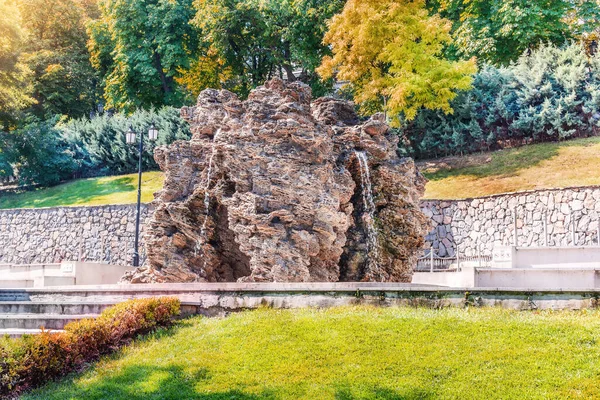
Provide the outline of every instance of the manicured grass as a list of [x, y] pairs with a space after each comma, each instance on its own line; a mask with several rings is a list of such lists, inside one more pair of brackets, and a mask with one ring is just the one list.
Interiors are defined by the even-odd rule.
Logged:
[[23, 399], [122, 399], [126, 400], [169, 399], [337, 399], [583, 399], [600, 398], [600, 311], [560, 312], [511, 311], [500, 309], [442, 309], [344, 307], [325, 310], [261, 310], [234, 314], [226, 318], [194, 318], [181, 322], [178, 327], [155, 334], [148, 339], [136, 342], [116, 355], [102, 360], [89, 371], [49, 385]]
[[595, 137], [556, 143], [548, 143], [532, 145], [489, 153], [472, 155], [464, 157], [454, 157], [418, 163], [428, 180], [425, 198], [448, 199], [467, 198], [508, 192], [537, 189], [575, 186], [600, 185], [600, 137]]
[[[13, 208], [30, 208], [64, 206], [87, 206], [111, 204], [128, 204], [137, 202], [137, 192], [138, 174], [126, 175], [76, 180], [53, 187], [14, 194], [0, 194], [0, 209]], [[149, 202], [153, 200], [153, 193], [162, 189], [164, 178], [162, 172], [144, 172], [142, 186], [142, 202]]]

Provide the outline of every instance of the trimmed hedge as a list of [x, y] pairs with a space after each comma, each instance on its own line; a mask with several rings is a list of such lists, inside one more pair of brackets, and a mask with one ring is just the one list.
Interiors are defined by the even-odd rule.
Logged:
[[109, 353], [122, 346], [138, 335], [147, 333], [158, 327], [170, 326], [180, 311], [180, 302], [177, 298], [162, 297], [158, 298], [137, 299], [124, 302], [107, 309], [97, 319], [85, 319], [69, 323], [64, 327], [64, 332], [52, 333], [45, 331], [38, 335], [27, 335], [20, 338], [0, 341], [0, 398], [16, 397], [18, 393], [38, 386], [80, 368], [104, 354]]

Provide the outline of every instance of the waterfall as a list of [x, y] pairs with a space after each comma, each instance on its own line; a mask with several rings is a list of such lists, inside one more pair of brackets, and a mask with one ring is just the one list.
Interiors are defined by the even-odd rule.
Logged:
[[[194, 251], [194, 255], [197, 256], [198, 249], [199, 251], [203, 243], [206, 242], [206, 227], [209, 215], [210, 201], [210, 197], [209, 188], [211, 183], [213, 170], [213, 161], [216, 151], [215, 140], [216, 142], [217, 137], [221, 131], [220, 127], [215, 134], [211, 146], [211, 154], [209, 158], [208, 166], [207, 177], [206, 183], [204, 187], [204, 206], [205, 218], [203, 223], [201, 227], [200, 236], [197, 241]], [[205, 267], [207, 261], [205, 257], [204, 265]]]
[[210, 200], [210, 195], [209, 191], [210, 183], [212, 178], [213, 160], [215, 152], [214, 147], [214, 142], [213, 147], [209, 160], [207, 176], [207, 180], [206, 184], [204, 188], [204, 201], [203, 199], [204, 207], [204, 211], [206, 217], [201, 228], [201, 237], [205, 237], [206, 233], [206, 226], [209, 214]]
[[368, 251], [367, 255], [368, 259], [368, 271], [377, 271], [379, 255], [379, 247], [377, 235], [377, 231], [375, 225], [375, 206], [373, 198], [369, 166], [367, 156], [365, 152], [354, 151], [359, 162], [363, 203], [364, 209], [367, 215], [366, 221], [367, 247]]

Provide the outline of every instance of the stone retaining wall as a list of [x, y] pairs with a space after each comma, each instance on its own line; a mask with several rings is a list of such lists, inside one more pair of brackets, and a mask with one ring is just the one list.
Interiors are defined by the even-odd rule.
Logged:
[[[85, 207], [66, 207], [56, 208], [0, 210], [0, 263], [51, 263], [65, 260], [100, 261], [123, 265], [131, 263], [134, 245], [136, 210], [136, 205], [115, 205], [111, 206]], [[142, 205], [142, 222], [146, 219], [148, 212], [148, 205]]]
[[[544, 245], [544, 219], [547, 218], [548, 245], [573, 245], [572, 221], [575, 222], [576, 245], [592, 245], [598, 243], [598, 224], [600, 212], [600, 187], [584, 187], [515, 193], [463, 200], [423, 200], [420, 207], [433, 220], [434, 229], [427, 237], [427, 248], [434, 246], [435, 254], [443, 257], [456, 255], [457, 246], [463, 256], [490, 255], [494, 246], [514, 244], [514, 216], [516, 211], [517, 240], [519, 246], [533, 246]], [[0, 263], [43, 263], [73, 260], [103, 261], [118, 264], [130, 263], [132, 259], [135, 225], [135, 204], [91, 207], [71, 207], [38, 209], [0, 210]], [[143, 205], [142, 221], [148, 216], [148, 205]]]
[[[453, 201], [435, 200], [422, 201], [421, 208], [434, 222], [434, 229], [427, 237], [427, 247], [434, 246], [435, 254], [442, 257], [455, 255], [458, 246], [460, 256], [491, 255], [494, 246], [515, 244], [515, 214], [516, 216], [517, 244], [526, 247], [546, 245], [543, 220], [547, 220], [548, 246], [591, 245], [598, 244], [598, 223], [600, 211], [600, 187], [572, 188], [524, 192]], [[575, 230], [575, 243], [573, 239], [573, 226]]]

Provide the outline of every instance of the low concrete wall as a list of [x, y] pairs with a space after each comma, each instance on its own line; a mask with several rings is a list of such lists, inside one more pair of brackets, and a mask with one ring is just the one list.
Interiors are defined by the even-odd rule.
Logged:
[[411, 283], [419, 285], [437, 285], [447, 287], [460, 287], [471, 288], [476, 286], [476, 275], [474, 267], [462, 267], [460, 271], [419, 272], [414, 272]]
[[420, 285], [438, 285], [447, 287], [490, 288], [501, 290], [509, 288], [515, 288], [523, 290], [546, 290], [550, 289], [564, 291], [575, 290], [593, 290], [600, 289], [600, 268], [571, 268], [567, 269], [547, 268], [479, 268], [467, 267], [457, 271], [425, 272], [420, 272], [413, 275], [412, 283]]
[[453, 307], [493, 306], [516, 309], [570, 309], [593, 308], [598, 307], [599, 290], [545, 291], [534, 291], [517, 289], [449, 288], [400, 284], [330, 283], [288, 284], [233, 283], [231, 284], [167, 284], [145, 285], [114, 285], [110, 286], [50, 288], [38, 289], [34, 288], [17, 290], [11, 289], [0, 290], [0, 301], [63, 302], [101, 302], [105, 304], [141, 297], [170, 296], [178, 297], [183, 303], [183, 311], [187, 314], [198, 313], [208, 315], [215, 315], [267, 306], [275, 308], [326, 307], [352, 305], [394, 306]]
[[568, 269], [581, 268], [600, 268], [600, 246], [588, 246], [584, 247], [541, 247], [521, 248], [517, 247], [513, 252], [512, 264], [513, 268], [564, 268]]
[[598, 277], [600, 273], [600, 269], [571, 268], [567, 269], [545, 268], [514, 268], [510, 269], [477, 269], [475, 272], [475, 286], [497, 288], [516, 287], [533, 289], [552, 288], [559, 288], [567, 290], [574, 289], [589, 289], [600, 288], [600, 282]]
[[57, 264], [6, 265], [0, 265], [0, 288], [17, 288], [40, 287], [59, 286], [82, 285], [108, 285], [117, 283], [127, 270], [131, 269], [125, 266], [96, 263], [76, 262], [70, 261]]
[[128, 267], [120, 265], [101, 264], [97, 263], [83, 262], [75, 262], [73, 266], [74, 267], [75, 285], [95, 285], [112, 284], [117, 283], [124, 274], [132, 269]]

